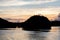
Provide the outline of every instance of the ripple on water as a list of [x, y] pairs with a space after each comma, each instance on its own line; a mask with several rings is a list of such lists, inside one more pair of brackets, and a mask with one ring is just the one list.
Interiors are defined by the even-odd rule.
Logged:
[[19, 28], [17, 28], [14, 30], [0, 30], [0, 40], [59, 40], [60, 38], [59, 39], [60, 35], [60, 28], [59, 30], [60, 27], [51, 27], [53, 28], [49, 31], [51, 32], [47, 32], [37, 31], [25, 31]]

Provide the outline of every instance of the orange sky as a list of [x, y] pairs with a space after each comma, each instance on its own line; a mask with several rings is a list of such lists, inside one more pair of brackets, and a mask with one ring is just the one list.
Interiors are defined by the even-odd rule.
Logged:
[[[28, 18], [32, 16], [33, 15], [11, 15], [11, 16], [8, 14], [4, 14], [6, 15], [1, 14], [0, 17], [2, 18], [6, 18], [17, 19], [23, 19], [25, 20], [21, 20], [19, 21], [24, 21], [28, 19]], [[57, 14], [40, 14], [46, 17], [50, 20], [54, 20], [57, 16]], [[15, 19], [15, 21], [16, 21], [16, 20]]]
[[12, 9], [0, 10], [1, 12], [0, 11], [0, 16], [1, 18], [5, 18], [18, 19], [23, 19], [27, 20], [30, 16], [35, 15], [39, 15], [37, 14], [45, 16], [50, 20], [51, 20], [55, 19], [58, 14], [59, 13], [60, 13], [59, 9], [60, 10], [59, 8], [36, 8], [34, 9]]

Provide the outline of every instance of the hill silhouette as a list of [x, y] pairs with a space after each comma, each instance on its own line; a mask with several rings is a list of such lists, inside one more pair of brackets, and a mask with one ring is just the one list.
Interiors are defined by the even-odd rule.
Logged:
[[24, 28], [22, 29], [24, 30], [33, 30], [37, 31], [35, 30], [46, 29], [51, 29], [51, 23], [48, 19], [48, 18], [43, 16], [37, 15], [33, 15], [35, 16], [32, 16], [24, 22], [20, 23], [18, 23], [8, 22], [8, 21], [1, 18], [0, 19], [0, 28], [16, 28], [16, 26]]
[[46, 29], [51, 29], [51, 23], [48, 19], [48, 18], [43, 16], [37, 15], [33, 15], [35, 16], [32, 16], [27, 20], [21, 24], [21, 25], [24, 30], [33, 30]]
[[17, 24], [16, 23], [8, 22], [8, 21], [1, 18], [0, 19], [0, 28], [16, 28]]

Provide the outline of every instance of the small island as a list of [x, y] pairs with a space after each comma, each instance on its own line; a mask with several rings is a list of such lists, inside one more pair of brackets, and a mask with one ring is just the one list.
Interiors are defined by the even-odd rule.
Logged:
[[43, 16], [37, 15], [33, 15], [35, 16], [32, 16], [24, 22], [23, 22], [21, 26], [22, 26], [23, 30], [34, 30], [47, 29], [51, 29], [51, 23], [48, 19], [48, 18]]
[[32, 16], [24, 22], [16, 23], [10, 22], [4, 19], [0, 18], [0, 29], [3, 28], [16, 28], [18, 25], [19, 29], [20, 27], [24, 29], [22, 30], [34, 30], [34, 31], [42, 29], [51, 29], [51, 22], [47, 19], [49, 18], [42, 16], [38, 15], [34, 15]]

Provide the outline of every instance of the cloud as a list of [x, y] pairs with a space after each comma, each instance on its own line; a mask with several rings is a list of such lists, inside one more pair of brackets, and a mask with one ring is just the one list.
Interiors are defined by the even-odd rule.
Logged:
[[[39, 8], [27, 9], [22, 8], [24, 9], [20, 8], [21, 9], [11, 9], [7, 10], [9, 9], [4, 10], [0, 10], [1, 14], [0, 12], [0, 17], [4, 18], [25, 18], [26, 20], [26, 17], [24, 15], [28, 16], [27, 15], [29, 16], [30, 14], [30, 16], [33, 15], [37, 14], [41, 14], [45, 16], [47, 13], [48, 15], [47, 17], [51, 17], [52, 19], [52, 16], [53, 15], [49, 16], [50, 14], [54, 14], [53, 17], [54, 15], [58, 15], [59, 12], [60, 14], [60, 8], [56, 8], [52, 7], [54, 8]], [[24, 16], [25, 17], [23, 17], [23, 16]]]
[[[59, 8], [53, 7], [53, 8], [33, 8], [33, 9], [25, 9], [23, 8], [23, 9], [22, 8], [19, 8], [19, 9], [6, 9], [6, 10], [0, 10], [0, 14], [9, 14], [10, 16], [12, 15], [29, 15], [29, 14], [35, 14], [36, 13], [39, 14], [39, 13], [43, 13], [44, 15], [46, 12], [47, 14], [57, 14], [57, 13], [60, 13], [60, 7]], [[11, 15], [10, 14], [11, 14]]]
[[0, 6], [18, 6], [29, 5], [34, 4], [32, 5], [39, 4], [51, 2], [55, 2], [57, 0], [0, 0]]

